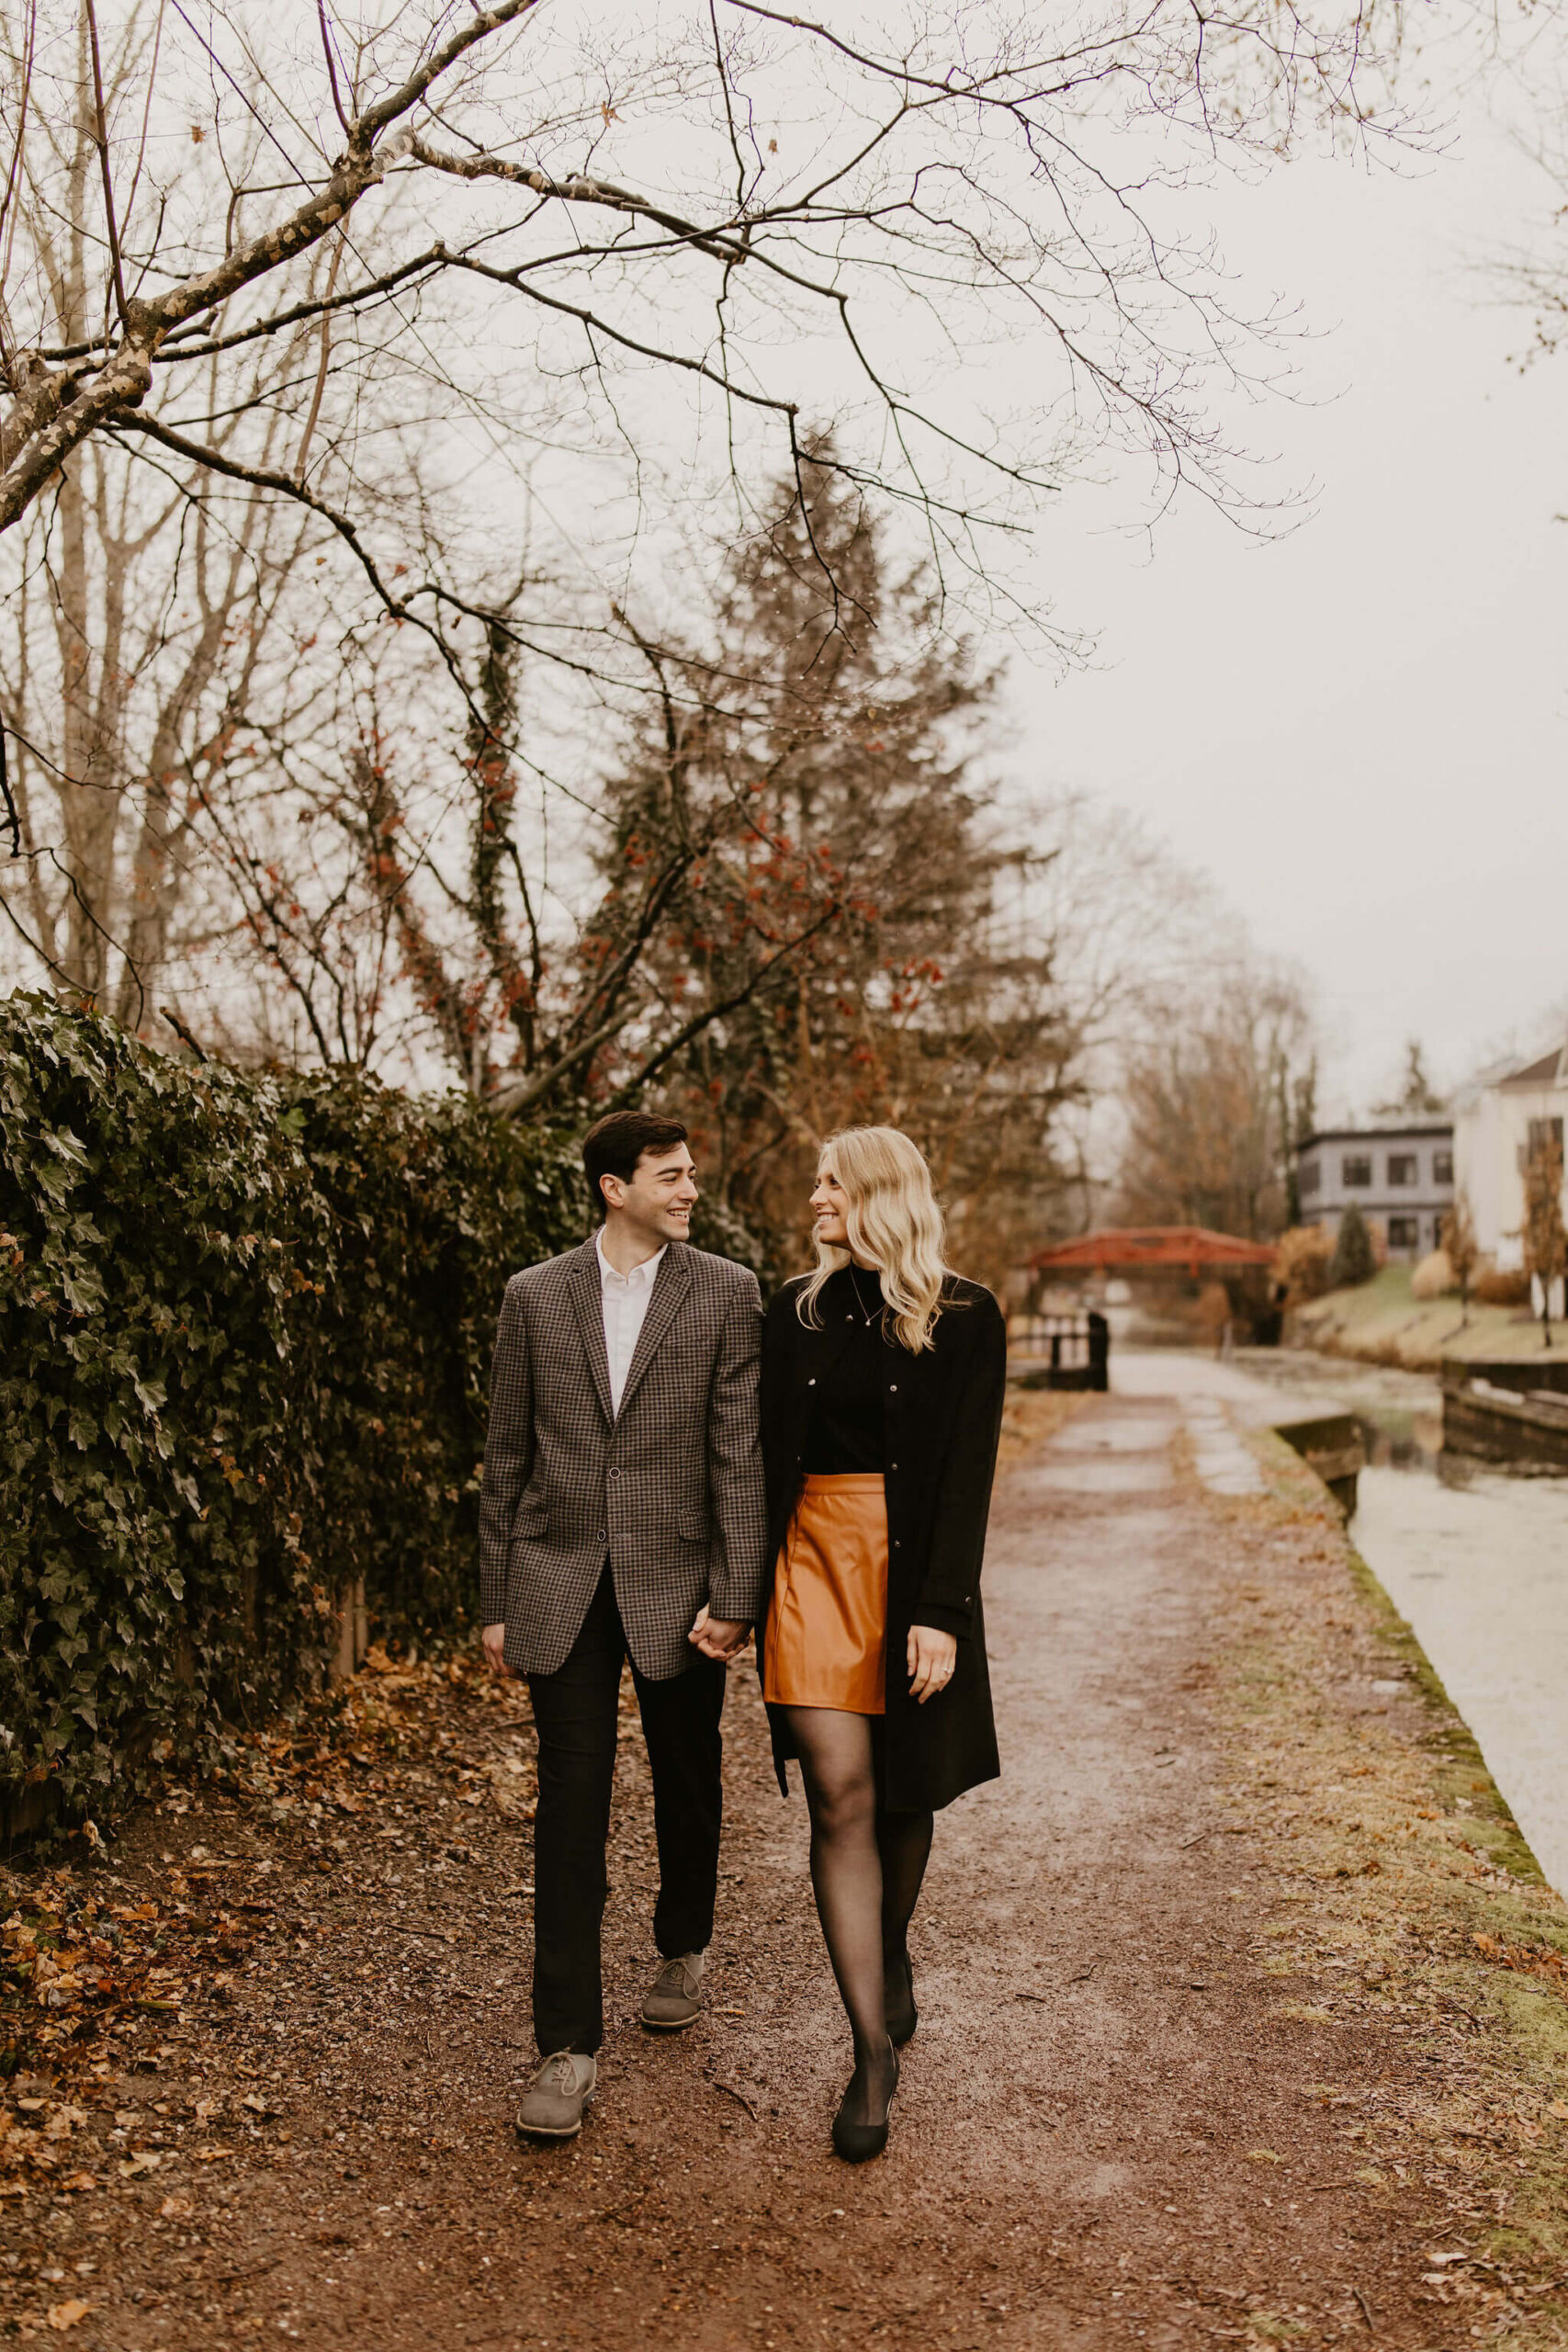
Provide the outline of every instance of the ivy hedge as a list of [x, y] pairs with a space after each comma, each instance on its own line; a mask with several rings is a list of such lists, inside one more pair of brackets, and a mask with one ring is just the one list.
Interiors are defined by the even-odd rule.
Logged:
[[0, 1004], [0, 1816], [17, 1828], [52, 1811], [104, 1816], [143, 1785], [152, 1764], [209, 1755], [224, 1721], [259, 1717], [318, 1675], [335, 1641], [340, 1600], [359, 1578], [379, 1630], [406, 1634], [461, 1629], [473, 1591], [477, 1479], [493, 1324], [507, 1273], [583, 1236], [581, 1171], [559, 1136], [516, 1129], [466, 1098], [412, 1099], [357, 1076], [279, 1077], [175, 1060], [140, 1045], [110, 1022], [22, 994]]

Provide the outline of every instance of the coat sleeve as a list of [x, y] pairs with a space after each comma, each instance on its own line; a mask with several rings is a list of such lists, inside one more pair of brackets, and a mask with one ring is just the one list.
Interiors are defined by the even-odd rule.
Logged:
[[710, 1574], [709, 1607], [715, 1616], [730, 1623], [750, 1623], [756, 1615], [763, 1580], [766, 1521], [759, 1410], [759, 1383], [761, 1321], [761, 1294], [755, 1275], [748, 1269], [737, 1269], [741, 1275], [727, 1312], [710, 1396], [707, 1427], [707, 1475], [712, 1510], [718, 1526], [722, 1564]]
[[967, 1638], [978, 1593], [986, 1532], [1006, 1387], [1007, 1352], [1006, 1324], [995, 1298], [985, 1291], [966, 1311], [975, 1326], [954, 1367], [958, 1385], [951, 1400], [951, 1438], [934, 1510], [928, 1565], [912, 1621]]
[[777, 1529], [787, 1488], [792, 1500], [795, 1465], [788, 1452], [792, 1440], [792, 1372], [795, 1359], [794, 1338], [799, 1327], [795, 1309], [795, 1285], [790, 1284], [775, 1294], [765, 1311], [762, 1329], [760, 1407], [769, 1530]]
[[514, 1279], [507, 1287], [500, 1317], [492, 1364], [479, 1513], [480, 1623], [488, 1626], [504, 1619], [508, 1560], [513, 1518], [519, 1499], [532, 1474], [536, 1453], [531, 1368], [519, 1282]]

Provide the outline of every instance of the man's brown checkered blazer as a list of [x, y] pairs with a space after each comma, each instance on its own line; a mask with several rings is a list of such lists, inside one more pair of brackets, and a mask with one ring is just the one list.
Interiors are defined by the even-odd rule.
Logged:
[[615, 1416], [612, 1410], [597, 1253], [592, 1242], [513, 1276], [506, 1288], [494, 1352], [480, 1514], [481, 1623], [506, 1623], [505, 1661], [521, 1673], [554, 1673], [570, 1654], [608, 1560], [631, 1655], [644, 1676], [665, 1680], [691, 1664], [689, 1629], [705, 1602], [720, 1620], [751, 1622], [763, 1577], [766, 1521], [757, 1405], [761, 1301], [755, 1275], [743, 1266], [676, 1241], [665, 1250]]

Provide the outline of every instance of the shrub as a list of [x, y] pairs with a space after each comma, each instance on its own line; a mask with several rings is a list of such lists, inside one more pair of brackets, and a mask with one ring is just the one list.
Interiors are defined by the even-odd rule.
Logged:
[[1329, 1269], [1335, 1248], [1334, 1239], [1324, 1228], [1314, 1226], [1291, 1227], [1280, 1238], [1271, 1275], [1275, 1283], [1284, 1289], [1283, 1304], [1290, 1308], [1319, 1296], [1329, 1287]]
[[1412, 1296], [1418, 1302], [1433, 1301], [1450, 1294], [1457, 1288], [1454, 1272], [1447, 1251], [1440, 1247], [1423, 1258], [1415, 1268], [1412, 1277]]
[[138, 1045], [110, 1022], [22, 996], [0, 1005], [0, 1798], [8, 1820], [62, 1800], [69, 1812], [110, 1809], [142, 1783], [149, 1758], [199, 1757], [226, 1716], [253, 1717], [320, 1673], [344, 1591], [358, 1577], [383, 1632], [459, 1628], [469, 1588], [489, 1350], [504, 1276], [518, 1264], [570, 1244], [585, 1229], [581, 1180], [556, 1137], [512, 1129], [464, 1097], [419, 1102], [353, 1075], [285, 1079], [176, 1062]]
[[1361, 1283], [1371, 1278], [1378, 1267], [1373, 1239], [1359, 1204], [1351, 1201], [1343, 1213], [1336, 1238], [1329, 1270], [1330, 1287], [1338, 1288]]
[[1528, 1306], [1530, 1303], [1529, 1275], [1523, 1270], [1505, 1271], [1484, 1266], [1476, 1275], [1471, 1286], [1471, 1296], [1480, 1304], [1508, 1307]]

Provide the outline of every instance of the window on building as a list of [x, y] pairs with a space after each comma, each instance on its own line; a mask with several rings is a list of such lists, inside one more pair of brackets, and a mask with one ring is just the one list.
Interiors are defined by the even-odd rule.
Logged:
[[1372, 1163], [1370, 1156], [1348, 1155], [1342, 1159], [1342, 1183], [1347, 1188], [1370, 1187], [1372, 1181]]
[[1395, 1215], [1389, 1217], [1387, 1231], [1388, 1244], [1391, 1250], [1418, 1248], [1420, 1236], [1419, 1217], [1413, 1216]]
[[1438, 1148], [1433, 1154], [1433, 1180], [1436, 1184], [1443, 1185], [1451, 1184], [1454, 1180], [1453, 1150], [1448, 1148]]
[[1390, 1187], [1414, 1186], [1417, 1182], [1417, 1156], [1413, 1153], [1389, 1154], [1387, 1164], [1387, 1181]]
[[1555, 1146], [1561, 1154], [1563, 1147], [1563, 1120], [1557, 1118], [1531, 1118], [1527, 1125], [1527, 1142], [1517, 1149], [1517, 1165], [1521, 1175], [1526, 1173], [1532, 1159], [1551, 1144]]
[[1318, 1190], [1320, 1182], [1320, 1164], [1315, 1160], [1302, 1163], [1299, 1178], [1299, 1189], [1303, 1195], [1313, 1193]]

